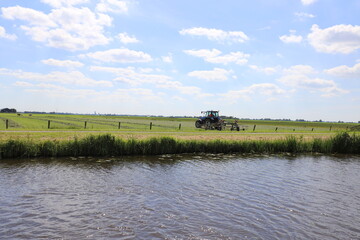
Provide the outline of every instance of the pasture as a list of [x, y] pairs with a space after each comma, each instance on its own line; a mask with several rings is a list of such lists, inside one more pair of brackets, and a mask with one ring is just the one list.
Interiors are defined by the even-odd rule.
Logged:
[[[360, 124], [349, 123], [307, 122], [285, 121], [243, 120], [238, 120], [242, 130], [238, 132], [227, 129], [221, 131], [213, 130], [197, 129], [194, 125], [196, 118], [145, 117], [129, 116], [78, 115], [48, 114], [22, 114], [0, 113], [0, 141], [10, 139], [55, 140], [69, 140], [75, 138], [82, 138], [91, 135], [97, 135], [106, 133], [110, 133], [115, 136], [128, 139], [132, 138], [137, 139], [141, 139], [166, 136], [174, 137], [178, 139], [198, 140], [211, 140], [215, 139], [232, 140], [247, 140], [278, 139], [290, 135], [297, 135], [301, 136], [305, 139], [322, 138], [327, 138], [338, 132], [357, 130]], [[228, 123], [235, 120], [225, 119]]]

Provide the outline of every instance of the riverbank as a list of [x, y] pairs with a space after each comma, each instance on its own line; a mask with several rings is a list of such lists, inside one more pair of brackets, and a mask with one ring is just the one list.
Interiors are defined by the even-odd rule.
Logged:
[[182, 140], [169, 137], [154, 137], [146, 139], [128, 139], [118, 138], [110, 134], [96, 135], [92, 135], [79, 139], [75, 138], [71, 140], [53, 141], [49, 140], [39, 141], [34, 141], [30, 139], [12, 139], [0, 142], [0, 158], [23, 158], [46, 157], [109, 156], [150, 155], [189, 153], [279, 153], [283, 152], [296, 153], [322, 153], [326, 154], [333, 153], [360, 154], [360, 136], [355, 134], [350, 134], [343, 132], [326, 139], [317, 138], [306, 140], [301, 136], [295, 136], [291, 135], [281, 139], [267, 140], [222, 140], [218, 139], [212, 140]]

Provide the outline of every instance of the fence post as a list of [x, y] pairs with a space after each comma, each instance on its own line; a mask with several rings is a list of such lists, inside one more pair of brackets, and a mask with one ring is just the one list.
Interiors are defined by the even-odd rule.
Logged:
[[277, 133], [278, 128], [277, 126], [275, 130]]
[[152, 130], [152, 122], [150, 122], [150, 130]]
[[9, 124], [9, 120], [7, 118], [6, 120], [6, 129], [8, 129]]
[[121, 126], [121, 122], [119, 122], [118, 124], [118, 128], [119, 130]]
[[331, 131], [332, 130], [332, 126], [331, 125], [329, 130]]
[[179, 130], [181, 130], [181, 122], [179, 125]]
[[84, 129], [86, 129], [87, 125], [87, 121], [85, 121], [84, 124]]
[[253, 130], [254, 132], [256, 128], [256, 125], [254, 125]]
[[50, 129], [50, 122], [52, 121], [48, 120], [48, 129]]
[[312, 128], [312, 131], [314, 131], [314, 128]]

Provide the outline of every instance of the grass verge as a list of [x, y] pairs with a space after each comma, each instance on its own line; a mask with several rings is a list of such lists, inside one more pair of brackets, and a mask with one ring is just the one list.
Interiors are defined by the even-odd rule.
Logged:
[[209, 141], [197, 140], [182, 140], [169, 137], [154, 137], [146, 139], [128, 139], [116, 138], [110, 134], [96, 135], [91, 135], [81, 139], [75, 138], [71, 140], [56, 141], [56, 140], [34, 141], [30, 139], [10, 139], [6, 141], [0, 142], [0, 158], [23, 158], [46, 157], [109, 156], [146, 155], [175, 154], [184, 153], [279, 153], [283, 152], [296, 153], [335, 153], [356, 154], [360, 154], [360, 136], [355, 134], [350, 135], [346, 131], [327, 139], [316, 138], [309, 140], [304, 140], [303, 137], [296, 137], [291, 135], [281, 139], [269, 140], [243, 140], [239, 141], [225, 140], [218, 139]]

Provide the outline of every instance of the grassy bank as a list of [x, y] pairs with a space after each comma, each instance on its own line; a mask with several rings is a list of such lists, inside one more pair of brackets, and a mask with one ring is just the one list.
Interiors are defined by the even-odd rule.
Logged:
[[283, 152], [298, 153], [335, 153], [360, 154], [360, 136], [344, 132], [327, 139], [323, 139], [317, 138], [309, 140], [305, 140], [301, 137], [289, 136], [283, 139], [269, 140], [245, 140], [241, 141], [221, 140], [202, 141], [200, 140], [181, 140], [170, 137], [162, 137], [145, 139], [141, 140], [137, 139], [127, 139], [117, 138], [109, 134], [90, 136], [80, 139], [76, 138], [72, 140], [56, 141], [44, 140], [46, 141], [33, 141], [30, 139], [22, 139], [8, 140], [0, 143], [0, 158], [23, 158], [42, 157], [97, 156], [115, 156], [138, 155], [176, 154], [183, 153], [279, 153]]

